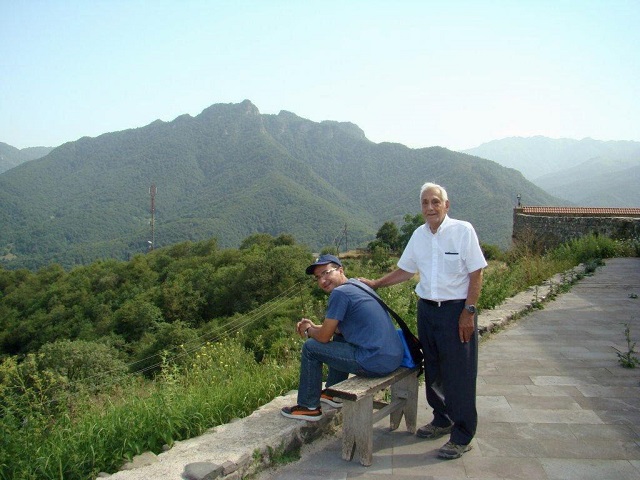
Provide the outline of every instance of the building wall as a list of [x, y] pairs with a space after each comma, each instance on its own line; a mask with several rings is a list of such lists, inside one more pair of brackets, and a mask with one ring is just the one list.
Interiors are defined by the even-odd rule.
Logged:
[[640, 238], [640, 218], [618, 217], [596, 217], [561, 215], [534, 215], [524, 214], [515, 209], [513, 225], [513, 240], [533, 241], [547, 248], [552, 248], [561, 243], [592, 233], [598, 235], [602, 235], [617, 239]]

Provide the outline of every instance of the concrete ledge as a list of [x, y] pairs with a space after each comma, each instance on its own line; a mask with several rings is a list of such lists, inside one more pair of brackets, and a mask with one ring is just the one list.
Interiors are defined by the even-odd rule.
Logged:
[[325, 435], [334, 434], [340, 421], [335, 409], [327, 408], [323, 410], [323, 419], [317, 422], [309, 422], [287, 419], [280, 414], [280, 408], [296, 403], [296, 393], [292, 392], [285, 396], [278, 397], [245, 418], [217, 427], [198, 437], [176, 443], [171, 449], [154, 457], [152, 454], [143, 454], [144, 461], [137, 457], [120, 471], [112, 475], [103, 474], [99, 477], [120, 480], [177, 479], [202, 480], [224, 479], [235, 480], [263, 469], [271, 464], [273, 455], [293, 450]]

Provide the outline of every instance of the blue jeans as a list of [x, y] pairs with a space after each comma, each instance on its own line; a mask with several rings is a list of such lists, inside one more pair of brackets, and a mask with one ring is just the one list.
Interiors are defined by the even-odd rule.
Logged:
[[319, 407], [322, 388], [322, 369], [324, 363], [329, 367], [326, 388], [348, 378], [350, 373], [366, 377], [375, 377], [380, 375], [370, 372], [360, 366], [355, 359], [355, 346], [346, 342], [341, 335], [335, 335], [332, 341], [325, 343], [319, 342], [313, 339], [308, 339], [304, 344], [302, 350], [299, 386], [297, 400], [298, 405], [313, 409]]

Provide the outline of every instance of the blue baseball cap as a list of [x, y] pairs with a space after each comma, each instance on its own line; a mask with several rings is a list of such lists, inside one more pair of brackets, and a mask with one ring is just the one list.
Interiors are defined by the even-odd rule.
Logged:
[[315, 262], [308, 266], [305, 273], [309, 275], [313, 274], [315, 267], [319, 265], [325, 265], [331, 263], [337, 264], [341, 267], [343, 266], [340, 260], [335, 256], [328, 254], [323, 254], [318, 257]]

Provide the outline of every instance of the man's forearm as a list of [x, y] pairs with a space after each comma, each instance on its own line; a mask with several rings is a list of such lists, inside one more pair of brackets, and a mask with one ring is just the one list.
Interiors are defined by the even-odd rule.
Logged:
[[374, 288], [378, 288], [385, 287], [397, 284], [408, 280], [414, 276], [414, 273], [408, 272], [399, 268], [395, 270], [377, 280], [373, 280]]
[[479, 269], [469, 274], [470, 280], [468, 290], [466, 303], [469, 305], [475, 305], [478, 301], [481, 291], [483, 279], [483, 270]]

